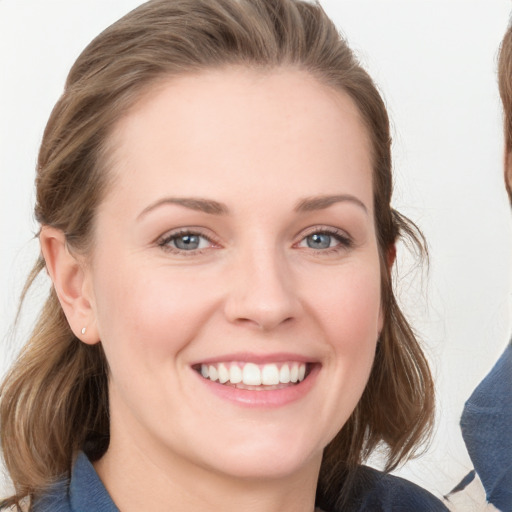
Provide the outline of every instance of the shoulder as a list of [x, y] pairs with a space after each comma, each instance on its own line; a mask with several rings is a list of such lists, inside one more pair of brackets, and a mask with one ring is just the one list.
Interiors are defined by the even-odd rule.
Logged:
[[474, 467], [485, 489], [488, 501], [500, 509], [509, 509], [512, 497], [512, 345], [510, 342], [503, 354], [489, 373], [474, 391], [466, 403], [463, 412], [460, 423], [464, 441]]
[[354, 492], [350, 510], [356, 512], [370, 511], [375, 512], [404, 512], [408, 511], [423, 512], [444, 512], [448, 510], [439, 499], [423, 488], [405, 479], [381, 472], [369, 467], [362, 466], [356, 471], [354, 482]]
[[512, 406], [512, 341], [507, 346], [504, 352], [488, 374], [476, 388], [466, 403], [464, 414], [467, 415], [473, 413], [483, 413], [487, 414], [496, 412], [504, 415], [504, 417], [510, 418], [511, 413], [509, 408], [505, 408], [504, 405]]

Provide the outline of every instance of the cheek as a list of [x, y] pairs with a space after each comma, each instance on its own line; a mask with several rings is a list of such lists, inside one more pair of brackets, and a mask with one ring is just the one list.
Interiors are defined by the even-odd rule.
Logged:
[[372, 368], [381, 320], [380, 270], [378, 265], [361, 265], [357, 263], [346, 267], [329, 285], [329, 292], [323, 302], [323, 319], [322, 324], [325, 330], [325, 335], [330, 347], [330, 365], [334, 376], [336, 400], [346, 405], [338, 410], [342, 414], [341, 423], [344, 423], [355, 406], [364, 390]]
[[311, 298], [311, 311], [315, 311], [316, 323], [322, 328], [327, 352], [322, 380], [325, 391], [322, 403], [322, 411], [318, 416], [326, 427], [324, 439], [325, 445], [339, 432], [354, 410], [362, 395], [367, 383], [374, 360], [381, 314], [380, 273], [377, 257], [370, 259], [355, 259], [332, 271], [329, 279], [322, 278], [325, 287], [322, 294], [317, 286]]
[[[178, 353], [194, 336], [208, 314], [208, 298], [197, 292], [199, 284], [194, 276], [183, 273], [172, 273], [163, 268], [157, 268], [141, 265], [131, 265], [118, 260], [115, 267], [99, 269], [95, 286], [96, 310], [100, 335], [108, 357], [120, 359], [120, 363], [127, 364], [130, 357], [140, 358], [139, 363], [146, 361], [165, 361], [164, 356]], [[112, 367], [116, 365], [116, 361], [109, 361]]]
[[334, 345], [345, 350], [358, 352], [367, 344], [372, 345], [376, 342], [381, 321], [380, 273], [377, 266], [358, 266], [354, 265], [346, 268], [331, 280], [328, 284], [327, 293], [323, 294], [323, 298], [316, 299], [321, 306], [320, 311], [324, 319], [323, 324], [329, 335], [329, 338]]

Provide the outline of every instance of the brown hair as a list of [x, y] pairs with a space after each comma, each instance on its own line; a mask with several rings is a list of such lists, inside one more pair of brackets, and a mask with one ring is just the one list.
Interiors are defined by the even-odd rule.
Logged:
[[[392, 185], [389, 122], [384, 103], [369, 75], [364, 71], [319, 4], [296, 0], [152, 0], [140, 6], [100, 34], [82, 53], [70, 71], [63, 94], [54, 108], [45, 131], [38, 160], [36, 217], [39, 222], [62, 230], [72, 248], [86, 252], [96, 209], [108, 187], [107, 142], [115, 124], [157, 80], [204, 69], [234, 65], [270, 68], [285, 65], [304, 69], [325, 84], [348, 93], [360, 111], [372, 142], [374, 172], [373, 177], [375, 217], [382, 271], [382, 302], [386, 317], [371, 376], [360, 401], [347, 423], [325, 450], [318, 488], [319, 502], [333, 506], [341, 488], [350, 478], [351, 472], [380, 443], [387, 445], [387, 469], [393, 468], [410, 455], [431, 428], [434, 402], [433, 384], [428, 364], [412, 331], [395, 302], [387, 260], [400, 233], [415, 237], [414, 226], [390, 207]], [[93, 460], [102, 455], [108, 446], [109, 432], [107, 381], [107, 364], [100, 344], [93, 346], [82, 344], [71, 332], [54, 291], [50, 293], [31, 337], [1, 388], [1, 440], [5, 461], [15, 486], [17, 499], [37, 492], [59, 477], [69, 473], [74, 453], [83, 448]], [[27, 283], [27, 288], [45, 265], [40, 257]]]
[[498, 66], [498, 71], [499, 89], [504, 111], [504, 127], [505, 149], [505, 168], [504, 168], [506, 188], [511, 202], [512, 202], [512, 23], [508, 28], [503, 38], [500, 48]]

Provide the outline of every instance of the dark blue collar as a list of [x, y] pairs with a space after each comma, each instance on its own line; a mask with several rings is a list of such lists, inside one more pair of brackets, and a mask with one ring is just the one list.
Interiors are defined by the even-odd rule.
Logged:
[[73, 467], [69, 489], [70, 499], [70, 503], [72, 512], [92, 511], [113, 512], [119, 512], [99, 477], [90, 461], [84, 453], [80, 452]]
[[[448, 510], [440, 501], [425, 490], [403, 479], [382, 473], [369, 467], [361, 466], [356, 470], [351, 505], [346, 510], [361, 512], [396, 512], [405, 510], [419, 512], [447, 512]], [[41, 496], [36, 497], [31, 512], [120, 512], [112, 500], [90, 461], [84, 453], [80, 452], [77, 457], [71, 475], [71, 481], [66, 478], [59, 481]], [[325, 509], [339, 510], [335, 507], [324, 506]]]

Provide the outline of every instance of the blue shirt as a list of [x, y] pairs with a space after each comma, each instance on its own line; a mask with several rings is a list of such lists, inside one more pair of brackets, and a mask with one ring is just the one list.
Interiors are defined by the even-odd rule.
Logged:
[[[448, 510], [441, 502], [427, 491], [416, 485], [404, 479], [382, 473], [369, 467], [361, 466], [357, 478], [358, 483], [365, 490], [353, 499], [349, 507], [342, 512], [444, 512]], [[84, 453], [80, 453], [75, 462], [70, 479], [61, 479], [44, 494], [35, 498], [32, 512], [119, 512], [89, 460]]]
[[511, 343], [491, 371], [475, 390], [465, 405], [461, 420], [462, 433], [469, 454], [486, 492], [487, 501], [502, 511], [512, 511], [512, 343]]
[[80, 452], [73, 467], [70, 479], [63, 479], [59, 481], [44, 494], [34, 500], [33, 512], [119, 512], [91, 463], [84, 453]]

